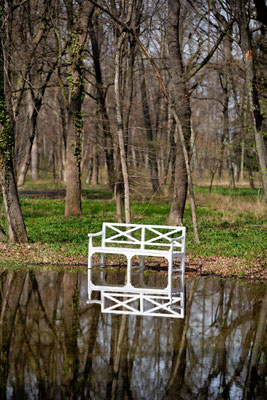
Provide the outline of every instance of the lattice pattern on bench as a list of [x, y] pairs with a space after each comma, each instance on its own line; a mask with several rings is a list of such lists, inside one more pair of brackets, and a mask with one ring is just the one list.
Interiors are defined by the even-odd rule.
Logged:
[[127, 294], [108, 292], [103, 291], [101, 294], [101, 312], [106, 313], [123, 314], [145, 316], [153, 316], [183, 318], [184, 316], [184, 293], [181, 291], [179, 296], [174, 296], [170, 299], [168, 296], [150, 295], [141, 293], [137, 294]]
[[182, 239], [184, 237], [185, 229], [184, 227], [171, 227], [167, 226], [145, 225], [128, 224], [130, 225], [111, 223], [104, 223], [103, 226], [102, 247], [107, 247], [112, 244], [129, 245], [134, 246], [130, 248], [146, 249], [147, 247], [164, 248], [169, 247], [173, 239], [178, 239], [173, 244], [175, 249], [176, 247], [182, 249], [183, 246]]

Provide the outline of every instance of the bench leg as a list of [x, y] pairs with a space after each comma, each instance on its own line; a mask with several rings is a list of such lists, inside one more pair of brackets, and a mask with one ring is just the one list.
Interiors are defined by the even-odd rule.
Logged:
[[181, 283], [183, 287], [184, 285], [184, 281], [185, 265], [185, 255], [183, 254], [181, 258]]
[[92, 290], [90, 290], [92, 281], [92, 256], [89, 252], [88, 259], [88, 299], [90, 302], [92, 294]]
[[100, 264], [101, 268], [104, 268], [105, 266], [105, 254], [101, 254], [101, 260]]
[[131, 282], [131, 276], [132, 260], [132, 256], [127, 256], [127, 269], [126, 286], [132, 287]]
[[171, 254], [168, 258], [168, 285], [169, 297], [172, 305], [172, 292], [173, 280], [172, 282], [173, 276], [172, 278], [173, 272], [173, 255]]

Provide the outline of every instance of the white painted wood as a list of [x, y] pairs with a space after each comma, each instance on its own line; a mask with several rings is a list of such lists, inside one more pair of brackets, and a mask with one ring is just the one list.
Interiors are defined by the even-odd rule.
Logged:
[[[103, 223], [102, 231], [97, 233], [89, 234], [88, 265], [88, 303], [99, 303], [99, 300], [92, 300], [92, 292], [97, 291], [101, 293], [101, 298], [102, 312], [109, 312], [123, 314], [145, 315], [162, 316], [166, 317], [183, 318], [184, 300], [183, 294], [184, 280], [185, 256], [185, 245], [186, 227], [134, 224], [110, 223]], [[165, 289], [152, 288], [134, 287], [131, 282], [132, 259], [135, 255], [140, 257], [140, 268], [144, 269], [144, 257], [148, 256], [166, 258], [168, 262], [168, 283]], [[104, 268], [105, 260], [105, 254], [117, 254], [124, 255], [127, 259], [126, 285], [95, 285], [92, 281], [92, 258], [95, 253], [99, 253], [101, 256], [100, 266]], [[181, 284], [181, 290], [173, 289], [173, 274], [178, 272]], [[94, 239], [101, 235], [101, 245], [93, 246]], [[173, 269], [173, 261], [178, 258], [180, 259], [180, 267]], [[114, 303], [112, 307], [105, 307], [107, 298]], [[138, 308], [132, 305], [138, 303]], [[149, 302], [150, 308], [145, 307]], [[124, 300], [118, 300], [121, 296]], [[139, 238], [132, 235], [139, 235]], [[155, 307], [151, 308], [152, 303]]]

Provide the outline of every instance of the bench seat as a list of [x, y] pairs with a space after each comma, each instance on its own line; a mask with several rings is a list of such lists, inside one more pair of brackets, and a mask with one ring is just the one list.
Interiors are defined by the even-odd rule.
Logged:
[[[127, 256], [129, 253], [132, 257], [135, 256], [145, 256], [158, 257], [162, 257], [166, 258], [170, 253], [170, 250], [163, 250], [145, 249], [114, 247], [103, 247], [99, 246], [101, 247], [93, 247], [92, 252], [92, 254], [96, 253], [115, 254], [119, 254]], [[172, 254], [174, 258], [179, 256], [183, 254], [181, 251], [173, 251]]]

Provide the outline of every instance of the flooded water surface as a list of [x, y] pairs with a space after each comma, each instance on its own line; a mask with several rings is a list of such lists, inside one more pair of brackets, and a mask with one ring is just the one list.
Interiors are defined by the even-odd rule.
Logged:
[[[83, 272], [39, 272], [1, 272], [0, 277], [1, 285], [0, 300], [0, 399], [149, 399], [265, 399], [267, 350], [266, 339], [267, 292], [265, 284], [252, 284], [209, 277], [185, 279], [185, 309], [184, 318], [172, 318], [101, 313], [100, 304], [87, 304], [87, 275]], [[162, 273], [146, 274], [147, 284], [162, 284]], [[116, 279], [111, 274], [110, 281]]]

